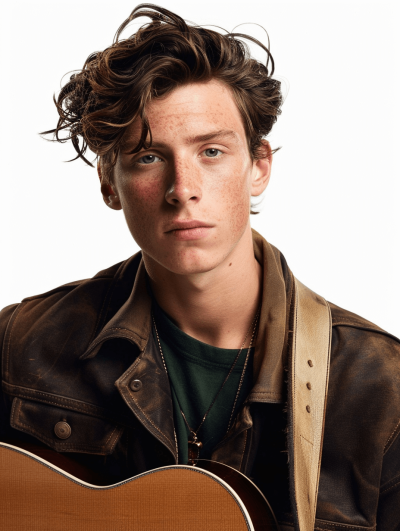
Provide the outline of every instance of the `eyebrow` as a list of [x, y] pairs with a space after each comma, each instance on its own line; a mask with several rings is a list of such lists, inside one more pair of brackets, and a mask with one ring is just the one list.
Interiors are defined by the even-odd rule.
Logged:
[[[221, 130], [213, 131], [204, 134], [192, 136], [187, 137], [184, 142], [187, 145], [192, 145], [200, 142], [204, 142], [209, 141], [215, 139], [227, 138], [231, 138], [237, 142], [239, 141], [239, 136], [236, 132], [232, 130], [223, 129]], [[166, 147], [166, 144], [162, 142], [152, 142], [152, 143], [149, 149], [154, 148], [159, 148]], [[133, 147], [133, 143], [129, 142], [127, 149], [131, 149]]]
[[198, 135], [190, 137], [186, 139], [185, 143], [189, 145], [194, 144], [200, 142], [205, 142], [213, 139], [226, 137], [231, 138], [237, 141], [239, 140], [238, 135], [235, 131], [231, 130], [217, 130], [219, 131], [214, 131], [202, 135]]

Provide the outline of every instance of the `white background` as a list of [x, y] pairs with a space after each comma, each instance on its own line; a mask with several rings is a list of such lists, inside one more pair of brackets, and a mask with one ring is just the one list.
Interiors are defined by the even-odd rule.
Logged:
[[[286, 98], [282, 113], [269, 138], [273, 147], [283, 146], [274, 158], [272, 179], [264, 198], [262, 213], [251, 218], [253, 226], [282, 251], [295, 275], [304, 283], [331, 301], [372, 321], [400, 337], [400, 286], [398, 276], [400, 266], [399, 165], [400, 82], [399, 69], [400, 38], [398, 28], [400, 10], [398, 1], [291, 1], [247, 0], [242, 2], [203, 0], [199, 1], [159, 0], [159, 4], [198, 24], [216, 24], [230, 31], [241, 22], [255, 22], [263, 25], [269, 33], [272, 53], [276, 62], [276, 76], [283, 82]], [[127, 258], [138, 249], [125, 224], [122, 212], [110, 211], [102, 201], [96, 172], [81, 161], [64, 163], [75, 155], [71, 146], [47, 143], [37, 133], [55, 127], [57, 117], [51, 95], [58, 93], [62, 76], [72, 70], [81, 68], [88, 54], [111, 44], [116, 29], [137, 4], [129, 1], [16, 1], [3, 3], [0, 9], [1, 109], [1, 274], [0, 307], [71, 281], [92, 276], [98, 271]], [[265, 40], [265, 34], [256, 26], [246, 25], [236, 29]], [[257, 53], [257, 58], [265, 60], [264, 54]]]

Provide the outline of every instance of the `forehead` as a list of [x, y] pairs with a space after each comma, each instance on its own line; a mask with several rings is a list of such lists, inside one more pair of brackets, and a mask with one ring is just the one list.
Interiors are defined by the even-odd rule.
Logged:
[[[211, 139], [211, 135], [226, 139], [232, 142], [244, 142], [246, 136], [242, 118], [231, 90], [228, 86], [216, 80], [202, 83], [195, 83], [179, 86], [166, 96], [152, 100], [146, 107], [146, 113], [150, 126], [153, 139], [152, 146], [156, 148], [158, 143], [166, 141], [181, 141], [187, 144], [198, 141]], [[133, 147], [133, 143], [139, 139], [141, 131], [141, 122], [138, 118], [129, 128], [126, 135], [127, 147]]]

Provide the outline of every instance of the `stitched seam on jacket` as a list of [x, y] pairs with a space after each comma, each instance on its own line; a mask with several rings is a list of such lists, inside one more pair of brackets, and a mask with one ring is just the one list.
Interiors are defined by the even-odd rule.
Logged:
[[[11, 418], [15, 425], [24, 427], [28, 429], [30, 434], [34, 434], [43, 440], [63, 448], [90, 449], [107, 449], [107, 444], [116, 431], [119, 427], [115, 426], [111, 434], [106, 441], [104, 445], [81, 444], [79, 443], [68, 443], [60, 441], [55, 440], [44, 435], [33, 426], [22, 421], [16, 418], [16, 415], [20, 415], [22, 406], [22, 402], [20, 398], [18, 408], [13, 406]], [[118, 439], [117, 435], [114, 443], [110, 446], [110, 450], [113, 450]], [[122, 431], [122, 428], [119, 429]]]
[[396, 436], [396, 431], [400, 432], [400, 419], [393, 431], [388, 438], [386, 443], [384, 447], [384, 455], [385, 455], [397, 437], [398, 434], [398, 432]]
[[105, 442], [106, 446], [108, 443], [111, 439], [117, 429], [117, 427], [116, 425], [108, 438]]
[[279, 397], [283, 394], [271, 391], [254, 391], [256, 392], [251, 392], [249, 396], [256, 396], [260, 395], [262, 397], [266, 395], [269, 396]]
[[121, 262], [115, 273], [111, 276], [112, 280], [105, 296], [101, 310], [95, 327], [94, 338], [93, 335], [89, 344], [93, 341], [98, 332], [98, 327], [103, 316], [103, 312], [105, 304], [107, 303], [107, 306], [105, 310], [105, 315], [107, 315], [110, 306], [115, 285], [121, 278], [123, 274], [124, 269], [126, 269], [129, 259]]
[[20, 302], [28, 302], [47, 297], [58, 292], [68, 290], [72, 290], [86, 282], [95, 281], [99, 279], [109, 279], [114, 277], [113, 273], [108, 275], [103, 275], [99, 276], [95, 275], [94, 277], [74, 281], [65, 285], [62, 285], [55, 288], [46, 292], [36, 295], [26, 297]]
[[[246, 434], [249, 433], [249, 437], [246, 437], [246, 443], [244, 447], [244, 454], [246, 451], [246, 446], [250, 446], [247, 452], [247, 457], [243, 466], [243, 473], [245, 473], [247, 469], [248, 465], [250, 450], [252, 444], [253, 436], [253, 431], [254, 421], [251, 429], [250, 427], [250, 430], [246, 430]], [[251, 416], [250, 407], [248, 405], [249, 409], [249, 413]], [[239, 469], [242, 470], [242, 468]], [[243, 462], [243, 457], [242, 460]]]
[[[120, 327], [113, 327], [108, 329], [107, 330], [107, 331], [114, 330], [124, 330], [132, 333], [132, 331], [128, 329]], [[146, 339], [145, 338], [138, 334], [135, 334], [142, 339]]]
[[[317, 525], [325, 524], [336, 527], [341, 527], [345, 529], [357, 529], [370, 530], [374, 530], [376, 527], [376, 525], [372, 526], [363, 526], [348, 524], [337, 523], [329, 521], [323, 520], [318, 520], [318, 524]], [[325, 529], [316, 527], [315, 529], [319, 529], [322, 531], [326, 531]]]
[[[43, 392], [26, 388], [20, 388], [21, 396], [16, 395], [14, 391], [5, 391], [9, 396], [29, 400], [37, 401], [41, 403], [47, 403], [59, 407], [64, 407], [87, 415], [109, 420], [111, 422], [115, 421], [111, 414], [104, 413], [98, 410], [105, 410], [100, 406], [93, 405], [85, 402], [86, 408], [79, 406], [79, 401], [71, 398], [59, 397], [54, 401], [47, 399], [37, 397], [34, 395], [43, 395], [44, 397], [48, 397], [48, 393]], [[129, 418], [118, 418], [115, 422], [129, 422]]]
[[104, 341], [112, 338], [119, 337], [132, 340], [138, 347], [137, 340], [138, 336], [141, 340], [145, 340], [146, 339], [138, 334], [137, 333], [137, 337], [132, 336], [132, 335], [126, 334], [123, 336], [118, 336], [114, 334], [107, 335], [108, 332], [113, 330], [130, 332], [132, 334], [132, 331], [125, 328], [120, 328], [114, 327], [108, 329], [104, 336], [94, 342], [91, 346], [89, 353], [90, 353], [100, 344]]
[[44, 293], [24, 298], [21, 302], [27, 302], [34, 301], [40, 299], [45, 298], [53, 294], [63, 291], [75, 289], [77, 287], [78, 287], [84, 282], [91, 279], [81, 279], [83, 280], [73, 282], [69, 285], [64, 286], [60, 286], [49, 291]]
[[[41, 398], [41, 402], [47, 403], [52, 405], [59, 406], [59, 403], [60, 402], [42, 399]], [[76, 406], [75, 409], [75, 410], [83, 413], [90, 414], [84, 408], [80, 408]], [[39, 391], [35, 391], [36, 394], [47, 396], [45, 393]], [[67, 401], [69, 399], [64, 399], [61, 397], [60, 396], [60, 401], [63, 402], [63, 401]]]
[[353, 321], [344, 319], [337, 321], [336, 322], [332, 320], [332, 327], [335, 326], [346, 326], [355, 328], [380, 334], [395, 340], [398, 343], [400, 343], [400, 339], [386, 331], [381, 329], [377, 329], [363, 324], [358, 324]]
[[[9, 375], [9, 356], [11, 340], [12, 332], [16, 322], [18, 314], [19, 314], [24, 304], [22, 301], [19, 306], [19, 308], [18, 306], [13, 314], [12, 313], [11, 319], [15, 316], [14, 320], [13, 320], [7, 340], [7, 345], [6, 364], [6, 368], [7, 378]], [[7, 335], [7, 330], [6, 333]]]
[[343, 317], [342, 317], [337, 320], [338, 321], [333, 321], [334, 324], [347, 323], [351, 324], [355, 326], [362, 326], [363, 328], [367, 328], [371, 329], [375, 331], [384, 331], [375, 328], [366, 324], [357, 322], [356, 320]]
[[239, 471], [243, 469], [242, 468], [243, 459], [246, 447], [247, 439], [248, 430], [246, 430], [245, 433], [245, 440], [243, 446], [242, 454], [241, 455], [239, 467]]
[[92, 335], [89, 342], [88, 341], [88, 346], [93, 341], [97, 334], [100, 321], [102, 321], [104, 308], [107, 301], [107, 309], [108, 311], [109, 304], [111, 297], [112, 296], [108, 297], [115, 283], [115, 276], [112, 282], [111, 280], [111, 282], [104, 297], [103, 302], [94, 327]]
[[125, 383], [128, 379], [129, 381], [130, 376], [134, 371], [139, 363], [143, 360], [144, 352], [145, 351], [141, 352], [131, 366], [123, 373]]
[[[389, 491], [393, 488], [399, 485], [400, 483], [400, 479], [399, 481], [392, 485], [381, 491], [380, 494], [383, 494]], [[392, 481], [397, 478], [400, 478], [400, 475], [397, 476], [390, 481]]]
[[[161, 431], [159, 429], [144, 412], [140, 406], [138, 404], [130, 390], [128, 390], [128, 395], [139, 410], [142, 414], [158, 432], [167, 443], [169, 443], [170, 442], [167, 436]], [[143, 350], [143, 352], [125, 373], [124, 372], [125, 376], [124, 380], [126, 381], [134, 371], [138, 364], [143, 360], [144, 352]], [[122, 392], [125, 390], [121, 390]]]
[[[131, 262], [131, 257], [126, 260], [121, 262], [116, 272], [112, 277], [112, 281], [107, 291], [97, 323], [96, 322], [95, 335], [97, 332], [97, 328], [100, 322], [100, 316], [102, 316], [103, 308], [107, 300], [107, 307], [105, 311], [105, 316], [107, 315], [112, 299], [114, 291], [114, 287], [124, 274], [129, 262]], [[134, 281], [136, 280], [138, 267], [135, 273]], [[92, 337], [91, 341], [94, 341], [94, 337]], [[141, 259], [138, 263], [140, 264]], [[136, 254], [138, 254], [142, 251], [138, 251], [140, 252]]]
[[169, 440], [165, 435], [152, 421], [144, 412], [141, 407], [137, 404], [136, 400], [134, 399], [132, 394], [129, 391], [129, 394], [132, 400], [143, 415], [150, 423], [160, 434], [163, 438], [165, 440], [169, 442]]

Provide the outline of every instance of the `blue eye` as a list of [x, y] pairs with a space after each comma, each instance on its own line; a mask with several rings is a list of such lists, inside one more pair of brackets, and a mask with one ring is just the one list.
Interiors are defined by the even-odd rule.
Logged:
[[137, 160], [139, 161], [137, 162], [141, 162], [146, 165], [152, 164], [155, 160], [155, 159], [159, 159], [162, 160], [160, 158], [154, 155], [146, 155]]
[[206, 155], [211, 158], [214, 157], [215, 157], [219, 154], [217, 153], [221, 153], [221, 151], [215, 148], [209, 148], [205, 150], [205, 153], [209, 152], [209, 155]]

